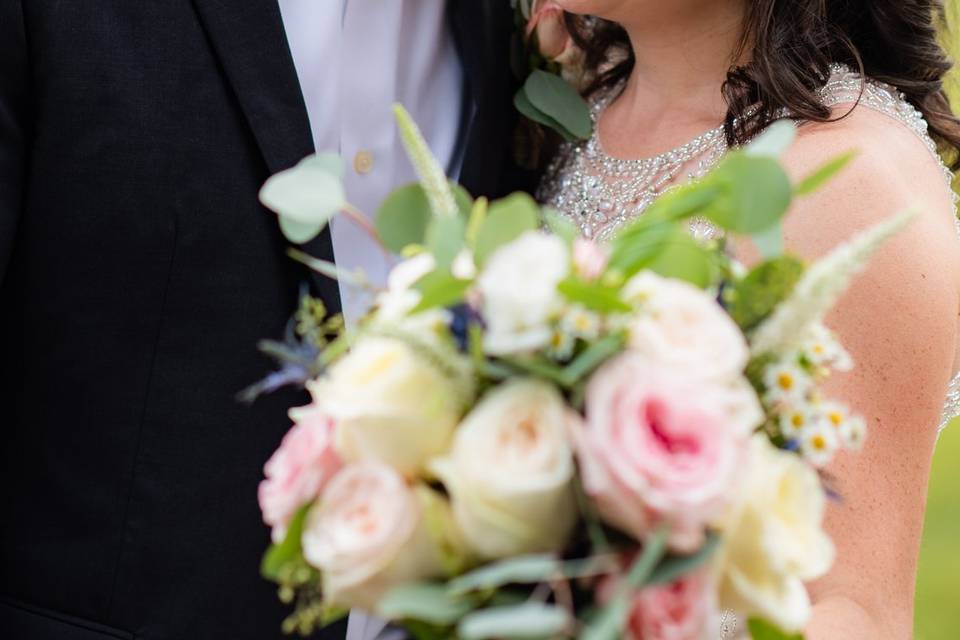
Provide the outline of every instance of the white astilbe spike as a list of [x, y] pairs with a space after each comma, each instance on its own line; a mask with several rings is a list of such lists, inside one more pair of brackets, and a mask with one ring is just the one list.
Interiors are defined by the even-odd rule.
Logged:
[[854, 275], [864, 267], [873, 253], [887, 240], [914, 218], [917, 212], [910, 210], [879, 223], [856, 235], [850, 240], [840, 245], [811, 265], [796, 285], [792, 293], [754, 332], [751, 338], [751, 352], [754, 357], [768, 353], [782, 354], [796, 348], [806, 335], [813, 324], [821, 321], [849, 285]]
[[420, 180], [434, 215], [441, 217], [452, 217], [458, 215], [458, 208], [451, 188], [444, 171], [429, 148], [419, 129], [406, 109], [401, 104], [394, 104], [394, 112], [403, 144]]

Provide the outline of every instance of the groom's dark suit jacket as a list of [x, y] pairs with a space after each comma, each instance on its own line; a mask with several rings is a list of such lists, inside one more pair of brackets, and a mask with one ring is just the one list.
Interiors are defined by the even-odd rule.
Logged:
[[[293, 392], [276, 394], [248, 407], [235, 402], [235, 393], [267, 372], [271, 364], [256, 352], [257, 339], [280, 336], [308, 274], [289, 259], [274, 216], [258, 206], [257, 191], [267, 177], [313, 152], [309, 125], [276, 0], [0, 0], [0, 638], [15, 640], [104, 640], [109, 638], [263, 640], [277, 637], [285, 609], [258, 573], [259, 559], [269, 540], [255, 501], [262, 466], [289, 425], [284, 410], [303, 399]], [[462, 182], [474, 192], [496, 195], [511, 187], [507, 140], [513, 126], [508, 50], [510, 20], [508, 0], [457, 0], [449, 5], [472, 105]], [[331, 256], [329, 237], [323, 236], [310, 247], [315, 254]], [[331, 307], [337, 305], [335, 285], [319, 286]]]

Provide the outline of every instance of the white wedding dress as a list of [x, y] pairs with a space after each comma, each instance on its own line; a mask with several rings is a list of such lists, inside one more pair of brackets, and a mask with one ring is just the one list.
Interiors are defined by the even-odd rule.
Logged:
[[[594, 135], [584, 142], [564, 144], [548, 168], [538, 194], [539, 200], [554, 207], [576, 224], [584, 235], [602, 241], [610, 238], [625, 224], [639, 215], [661, 194], [665, 186], [684, 179], [692, 180], [702, 176], [717, 164], [727, 149], [722, 126], [710, 131], [682, 146], [651, 158], [627, 160], [611, 157], [603, 151], [594, 127]], [[828, 107], [855, 104], [884, 114], [912, 131], [923, 141], [942, 168], [946, 183], [952, 184], [953, 174], [941, 160], [922, 114], [894, 87], [860, 76], [843, 65], [833, 65], [831, 79], [820, 91], [821, 101]], [[951, 380], [939, 428], [960, 414], [960, 371]], [[742, 635], [743, 631], [735, 616], [724, 611], [721, 622], [721, 640], [731, 640]], [[694, 237], [709, 238], [718, 232], [706, 221], [696, 220], [690, 224]], [[616, 94], [616, 89], [591, 104], [595, 124], [601, 112]], [[960, 218], [956, 228], [960, 235]]]

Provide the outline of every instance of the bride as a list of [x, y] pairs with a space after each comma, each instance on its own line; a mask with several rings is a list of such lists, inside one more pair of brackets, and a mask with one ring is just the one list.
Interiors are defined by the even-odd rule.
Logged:
[[[839, 552], [833, 572], [809, 587], [815, 611], [807, 632], [809, 640], [912, 637], [914, 584], [929, 467], [940, 423], [960, 410], [960, 377], [952, 379], [960, 364], [960, 242], [949, 172], [937, 157], [937, 149], [954, 158], [960, 141], [960, 124], [951, 114], [940, 83], [949, 66], [935, 39], [934, 17], [941, 5], [932, 0], [557, 0], [572, 38], [584, 54], [595, 127], [590, 141], [562, 146], [547, 171], [539, 195], [573, 219], [587, 236], [610, 237], [624, 221], [638, 215], [663, 189], [706, 172], [729, 146], [747, 142], [775, 119], [787, 116], [803, 124], [784, 164], [794, 177], [803, 176], [844, 151], [857, 150], [856, 160], [824, 189], [795, 203], [784, 224], [785, 243], [794, 252], [811, 259], [874, 222], [913, 206], [923, 213], [879, 253], [828, 319], [859, 366], [832, 381], [829, 392], [870, 418], [870, 441], [856, 459], [839, 458], [828, 472], [843, 499], [832, 504], [826, 522]], [[737, 244], [737, 257], [748, 264], [759, 256], [749, 243]]]

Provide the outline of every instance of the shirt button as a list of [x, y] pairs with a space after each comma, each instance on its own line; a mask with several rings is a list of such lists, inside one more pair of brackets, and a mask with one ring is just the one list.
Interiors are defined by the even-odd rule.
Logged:
[[361, 175], [367, 174], [373, 169], [374, 163], [374, 157], [372, 152], [365, 150], [361, 150], [355, 154], [353, 165], [356, 172]]

